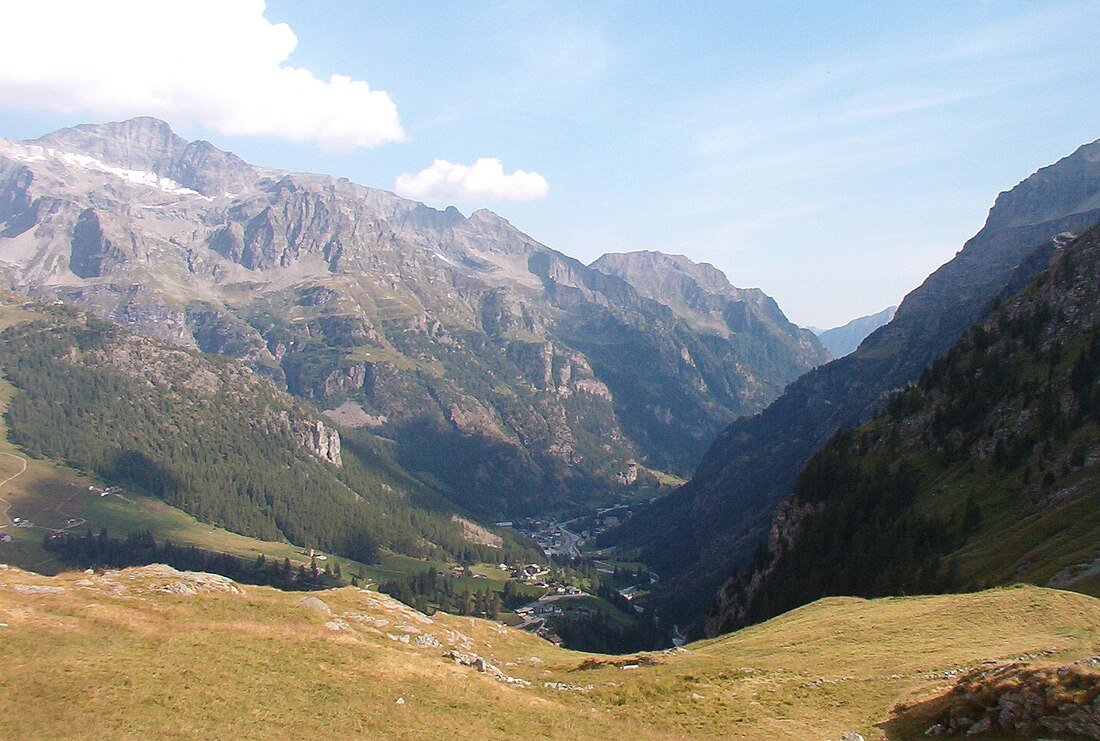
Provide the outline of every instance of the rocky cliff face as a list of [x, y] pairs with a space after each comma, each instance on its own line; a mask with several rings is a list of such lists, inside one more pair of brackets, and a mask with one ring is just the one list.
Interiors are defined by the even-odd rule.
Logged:
[[818, 503], [787, 500], [780, 505], [774, 517], [766, 539], [758, 552], [760, 556], [759, 565], [749, 571], [747, 578], [735, 577], [730, 579], [719, 589], [703, 623], [703, 633], [708, 636], [716, 636], [730, 631], [747, 623], [749, 602], [761, 589], [774, 570], [776, 563], [797, 540], [804, 519], [822, 507]]
[[320, 458], [338, 467], [342, 466], [339, 434], [335, 429], [328, 427], [321, 421], [314, 420], [298, 426], [298, 439], [301, 445]]
[[396, 441], [398, 456], [412, 469], [433, 473], [472, 511], [499, 516], [613, 496], [627, 461], [685, 473], [698, 460], [710, 439], [735, 416], [759, 410], [789, 381], [821, 360], [820, 348], [806, 340], [761, 293], [745, 300], [766, 309], [709, 328], [620, 279], [592, 269], [531, 239], [492, 212], [440, 211], [340, 179], [259, 169], [204, 142], [186, 142], [156, 119], [64, 129], [31, 142], [0, 142], [0, 275], [9, 287], [45, 299], [62, 299], [156, 338], [242, 359], [259, 373], [347, 419], [369, 419], [383, 435]]
[[[640, 294], [669, 307], [677, 317], [701, 334], [718, 335], [739, 349], [738, 354], [754, 371], [745, 375], [745, 383], [739, 390], [747, 402], [776, 397], [798, 375], [790, 375], [797, 368], [820, 365], [830, 359], [829, 353], [813, 333], [791, 324], [774, 301], [760, 290], [735, 288], [721, 271], [706, 263], [696, 264], [684, 256], [647, 251], [603, 255], [590, 266], [595, 269], [622, 279], [638, 290]], [[686, 363], [694, 363], [689, 353], [683, 358]]]
[[882, 406], [885, 392], [913, 381], [968, 328], [985, 316], [994, 300], [1010, 287], [1017, 290], [1038, 274], [1067, 231], [1080, 233], [1100, 219], [1094, 200], [1100, 193], [1099, 144], [1093, 142], [998, 197], [985, 226], [960, 252], [906, 297], [893, 320], [867, 338], [856, 352], [820, 367], [799, 378], [762, 413], [737, 420], [718, 436], [687, 486], [658, 501], [626, 523], [612, 537], [619, 544], [643, 549], [643, 558], [668, 578], [669, 608], [687, 618], [700, 613], [735, 567], [746, 564], [766, 534], [777, 507], [792, 492], [796, 477], [811, 455], [839, 430], [857, 425]]

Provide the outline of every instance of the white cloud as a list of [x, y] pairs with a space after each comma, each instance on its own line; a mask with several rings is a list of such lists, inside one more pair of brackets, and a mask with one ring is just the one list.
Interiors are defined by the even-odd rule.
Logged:
[[291, 27], [266, 20], [264, 0], [37, 0], [26, 3], [0, 3], [0, 26], [6, 30], [0, 49], [0, 100], [5, 107], [87, 113], [110, 116], [155, 115], [176, 122], [188, 121], [231, 135], [261, 135], [294, 141], [314, 141], [329, 151], [346, 151], [405, 139], [395, 104], [386, 92], [371, 89], [365, 82], [338, 74], [321, 81], [309, 71], [284, 64], [298, 43]]
[[549, 183], [540, 173], [517, 170], [510, 174], [505, 174], [501, 161], [495, 158], [480, 158], [472, 165], [461, 165], [438, 159], [429, 167], [415, 174], [403, 174], [398, 177], [395, 186], [397, 192], [408, 197], [440, 201], [524, 201], [540, 199], [548, 195]]

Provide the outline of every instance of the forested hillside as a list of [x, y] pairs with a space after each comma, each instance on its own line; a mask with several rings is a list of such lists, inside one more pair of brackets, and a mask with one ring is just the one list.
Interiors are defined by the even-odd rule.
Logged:
[[984, 320], [996, 299], [1018, 292], [1043, 270], [1053, 250], [1100, 220], [1100, 145], [1100, 140], [1080, 147], [1072, 154], [1036, 172], [997, 198], [982, 229], [964, 245], [961, 251], [904, 298], [893, 320], [870, 335], [855, 352], [809, 371], [787, 387], [783, 394], [760, 414], [738, 418], [717, 437], [687, 485], [652, 504], [606, 536], [603, 545], [616, 545], [640, 558], [662, 575], [660, 600], [665, 615], [686, 622], [699, 615], [734, 569], [747, 567], [781, 503], [792, 495], [800, 470], [836, 433], [867, 421], [882, 407], [889, 392], [915, 381], [936, 358], [944, 354], [971, 326]]
[[414, 555], [471, 555], [483, 548], [465, 542], [444, 501], [433, 490], [408, 475], [390, 459], [382, 441], [361, 430], [342, 437], [304, 405], [235, 361], [186, 350], [139, 336], [82, 312], [59, 306], [26, 305], [41, 318], [9, 327], [0, 337], [0, 367], [17, 390], [6, 414], [11, 440], [31, 455], [53, 458], [111, 484], [138, 488], [207, 522], [265, 540], [281, 540], [338, 553], [367, 563], [377, 559], [379, 547]]
[[877, 418], [854, 432], [839, 435], [805, 467], [793, 498], [782, 508], [750, 569], [732, 578], [709, 624], [715, 632], [762, 620], [826, 595], [880, 596], [975, 589], [1018, 581], [1100, 592], [1100, 270], [1100, 226], [1054, 254], [1049, 268], [1021, 295], [1000, 307], [931, 366], [917, 383], [893, 396]]

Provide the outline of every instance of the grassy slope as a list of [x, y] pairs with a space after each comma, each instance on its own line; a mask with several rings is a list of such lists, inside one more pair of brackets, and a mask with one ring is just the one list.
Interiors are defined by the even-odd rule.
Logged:
[[[0, 715], [0, 737], [21, 738], [182, 736], [217, 738], [323, 737], [442, 738], [458, 733], [483, 738], [609, 738], [631, 734], [641, 738], [837, 738], [848, 729], [876, 738], [895, 703], [913, 703], [941, 693], [952, 683], [943, 673], [986, 661], [1055, 649], [1051, 659], [1069, 660], [1100, 653], [1100, 599], [1028, 586], [967, 595], [876, 600], [827, 599], [750, 629], [624, 670], [630, 659], [575, 654], [487, 621], [438, 615], [428, 620], [382, 595], [348, 588], [319, 594], [336, 614], [329, 616], [296, 604], [301, 596], [259, 587], [244, 587], [244, 594], [180, 596], [152, 590], [158, 579], [132, 571], [93, 577], [77, 574], [48, 578], [11, 569], [0, 571]], [[441, 656], [451, 646], [475, 652], [532, 686], [508, 686]], [[436, 635], [443, 647], [421, 647], [386, 637], [411, 632], [402, 626]], [[893, 724], [890, 738], [913, 738], [924, 730]], [[544, 686], [547, 681], [593, 687], [587, 691], [568, 691]], [[25, 586], [61, 586], [59, 593], [27, 594]], [[351, 628], [333, 631], [324, 624], [340, 614]], [[126, 591], [113, 595], [108, 581]]]

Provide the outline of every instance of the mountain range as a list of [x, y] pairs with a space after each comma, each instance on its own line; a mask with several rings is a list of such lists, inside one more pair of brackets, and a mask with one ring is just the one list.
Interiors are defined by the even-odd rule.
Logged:
[[841, 326], [830, 329], [824, 329], [810, 328], [819, 338], [833, 356], [837, 358], [842, 357], [856, 350], [860, 343], [869, 335], [877, 329], [890, 321], [898, 308], [895, 305], [876, 313], [854, 319]]
[[154, 338], [239, 359], [278, 387], [310, 401], [345, 428], [365, 428], [392, 441], [399, 464], [436, 486], [458, 505], [485, 518], [529, 514], [616, 500], [629, 493], [631, 464], [685, 475], [695, 466], [715, 435], [735, 417], [759, 411], [799, 375], [830, 358], [815, 336], [789, 323], [774, 302], [758, 291], [736, 289], [714, 268], [656, 254], [608, 256], [590, 267], [538, 243], [489, 210], [464, 216], [453, 208], [441, 211], [342, 179], [255, 167], [205, 142], [186, 142], [155, 118], [68, 128], [29, 142], [0, 141], [0, 277], [8, 288], [44, 300], [61, 300]]
[[777, 508], [792, 492], [798, 475], [812, 455], [837, 432], [867, 420], [884, 405], [888, 392], [912, 382], [971, 326], [984, 318], [998, 300], [1016, 294], [1044, 270], [1053, 251], [1100, 220], [1100, 142], [1092, 142], [998, 196], [982, 229], [948, 262], [907, 295], [891, 321], [870, 335], [855, 352], [806, 373], [761, 413], [737, 419], [717, 437], [687, 485], [651, 504], [605, 538], [604, 545], [616, 545], [650, 564], [663, 575], [661, 603], [667, 615], [688, 622], [695, 620], [733, 570], [746, 567], [767, 535]]

